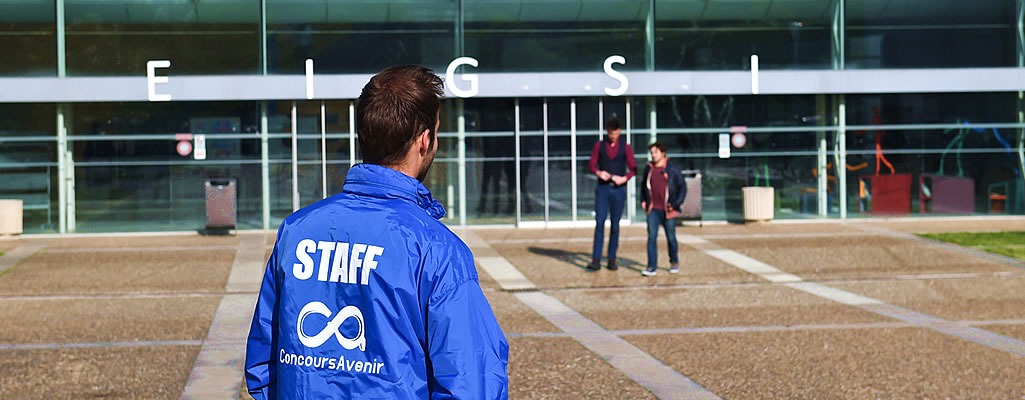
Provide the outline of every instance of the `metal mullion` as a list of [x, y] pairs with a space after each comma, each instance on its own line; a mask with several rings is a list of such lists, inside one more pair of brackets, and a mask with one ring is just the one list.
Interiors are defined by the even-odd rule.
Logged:
[[514, 99], [514, 115], [515, 119], [514, 134], [515, 149], [514, 153], [515, 161], [515, 202], [516, 206], [515, 217], [515, 223], [518, 227], [522, 222], [522, 215], [521, 210], [522, 200], [521, 169], [522, 158], [521, 156], [520, 133], [520, 126], [521, 120], [519, 98]]
[[548, 154], [549, 150], [548, 135], [548, 98], [544, 97], [542, 105], [543, 121], [543, 163], [544, 201], [544, 221], [546, 225], [550, 222], [550, 218], [549, 209], [550, 205], [549, 196], [549, 159]]
[[578, 206], [577, 161], [577, 139], [576, 98], [570, 99], [570, 161], [571, 183], [571, 221], [577, 221]]

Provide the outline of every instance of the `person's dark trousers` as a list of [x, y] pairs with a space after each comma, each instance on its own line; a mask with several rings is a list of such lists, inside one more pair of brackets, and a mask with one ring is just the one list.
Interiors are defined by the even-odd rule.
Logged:
[[594, 235], [592, 258], [597, 260], [601, 258], [604, 241], [604, 226], [606, 218], [611, 217], [611, 226], [609, 234], [609, 243], [607, 256], [609, 261], [615, 260], [618, 247], [620, 220], [623, 214], [626, 197], [626, 186], [619, 187], [603, 184], [599, 184], [595, 190], [596, 198], [596, 225]]
[[671, 264], [678, 264], [678, 244], [675, 232], [676, 225], [674, 219], [666, 219], [664, 210], [652, 210], [647, 216], [647, 265], [649, 269], [653, 269], [657, 268], [658, 251], [657, 246], [657, 239], [659, 227], [663, 227], [667, 237], [669, 258]]

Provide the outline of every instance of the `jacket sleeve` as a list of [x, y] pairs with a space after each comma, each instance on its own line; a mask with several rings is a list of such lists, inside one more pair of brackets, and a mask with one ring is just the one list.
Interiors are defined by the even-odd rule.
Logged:
[[431, 399], [508, 399], [508, 343], [479, 285], [472, 255], [464, 246], [462, 251], [455, 249], [449, 261], [442, 261], [441, 272], [449, 282], [440, 284], [430, 298], [427, 311], [428, 365], [429, 377], [428, 387]]
[[634, 156], [632, 147], [624, 141], [624, 145], [623, 149], [625, 152], [627, 167], [627, 173], [626, 177], [628, 180], [636, 176], [637, 172], [637, 165], [636, 160]]
[[257, 400], [264, 400], [270, 398], [273, 369], [274, 364], [273, 353], [276, 342], [275, 333], [277, 329], [277, 317], [276, 313], [278, 298], [278, 286], [275, 274], [277, 259], [277, 244], [267, 263], [262, 285], [260, 289], [247, 342], [245, 364], [245, 376], [248, 392]]
[[589, 160], [589, 169], [591, 173], [596, 175], [598, 171], [599, 152], [601, 147], [601, 141], [597, 141], [593, 147]]
[[640, 186], [641, 198], [641, 202], [646, 203], [650, 202], [650, 195], [648, 185], [648, 177], [651, 168], [650, 164], [645, 166], [644, 170], [639, 182]]
[[687, 188], [686, 181], [679, 169], [674, 167], [666, 170], [670, 170], [670, 179], [675, 182], [675, 186], [679, 188], [673, 196], [670, 202], [673, 208], [679, 211], [687, 195]]

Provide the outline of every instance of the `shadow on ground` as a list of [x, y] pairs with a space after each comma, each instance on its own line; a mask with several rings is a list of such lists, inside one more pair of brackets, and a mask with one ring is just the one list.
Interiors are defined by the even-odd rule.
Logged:
[[[532, 246], [528, 248], [531, 253], [549, 257], [556, 260], [570, 265], [584, 271], [590, 271], [585, 268], [590, 261], [590, 253], [582, 252], [573, 252], [561, 249], [536, 247]], [[632, 270], [639, 272], [645, 268], [645, 264], [628, 258], [620, 258], [617, 260], [618, 268]]]

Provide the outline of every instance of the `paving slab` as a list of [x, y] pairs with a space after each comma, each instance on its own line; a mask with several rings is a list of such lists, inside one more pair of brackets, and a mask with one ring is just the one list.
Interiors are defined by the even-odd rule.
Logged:
[[[1025, 270], [901, 236], [906, 222], [848, 222], [717, 224], [680, 227], [682, 272], [646, 278], [638, 274], [646, 260], [646, 233], [641, 223], [622, 227], [619, 270], [588, 273], [581, 269], [589, 260], [593, 228], [470, 228], [483, 242], [481, 257], [502, 257], [547, 294], [600, 325], [597, 331], [620, 337], [723, 398], [1024, 398], [1022, 357], [943, 333], [938, 327], [977, 329], [1024, 340]], [[231, 267], [244, 236], [146, 235], [123, 237], [57, 237], [41, 251], [0, 276], [0, 398], [181, 398], [217, 304], [224, 293]], [[507, 292], [478, 265], [481, 285], [510, 341], [510, 398], [656, 398], [604, 352], [584, 347], [575, 336], [554, 326], [517, 297], [534, 292]], [[893, 304], [874, 304], [947, 319], [928, 327], [911, 326], [916, 321], [891, 318], [787, 286], [773, 283], [704, 253], [721, 247], [735, 251], [820, 285]], [[972, 225], [1016, 226], [1022, 218], [1010, 222], [972, 221], [957, 224], [916, 220], [919, 231]], [[243, 398], [241, 367], [226, 375], [228, 391]], [[256, 258], [268, 259], [275, 236], [270, 232], [258, 239]], [[665, 265], [665, 238], [659, 237], [660, 262]], [[253, 296], [255, 289], [238, 290], [234, 296]], [[58, 368], [53, 360], [70, 359]]]
[[477, 269], [480, 287], [486, 292], [491, 291], [500, 291], [501, 288], [498, 282], [488, 274], [485, 270], [480, 267], [478, 262]]
[[19, 237], [4, 237], [0, 236], [0, 254], [8, 252], [12, 249], [18, 247], [25, 242]]
[[997, 216], [991, 217], [979, 216], [973, 217], [931, 218], [927, 219], [904, 218], [891, 220], [858, 221], [856, 225], [874, 227], [906, 233], [930, 233], [953, 232], [989, 232], [1012, 231], [1025, 231], [1025, 216]]
[[117, 342], [126, 341], [200, 340], [205, 336], [220, 297], [212, 296], [195, 296], [189, 297], [128, 298], [63, 298], [43, 299], [21, 298], [16, 299], [0, 298], [0, 322], [4, 327], [0, 331], [0, 344]]
[[940, 279], [901, 280], [870, 282], [832, 282], [831, 286], [892, 304], [953, 321], [966, 320], [1025, 319], [1025, 276], [989, 276]]
[[806, 331], [655, 335], [631, 335], [624, 338], [726, 399], [863, 399], [872, 398], [931, 399], [938, 398], [1021, 399], [1025, 394], [1025, 370], [1021, 357], [984, 347], [926, 329], [910, 328], [885, 328], [879, 329], [819, 330]]
[[[578, 240], [585, 239], [589, 242], [593, 240], [594, 231], [592, 222], [590, 227], [558, 228], [533, 228], [521, 229], [510, 227], [485, 227], [473, 228], [473, 231], [483, 239], [493, 243], [505, 241], [514, 241], [531, 242], [540, 240], [558, 242], [567, 242], [571, 240]], [[643, 228], [636, 226], [621, 226], [621, 234], [625, 231], [630, 231], [643, 232]]]
[[729, 223], [708, 224], [702, 227], [691, 226], [689, 222], [682, 229], [677, 227], [677, 233], [688, 234], [698, 236], [758, 235], [785, 234], [818, 234], [822, 235], [832, 233], [855, 233], [860, 232], [857, 228], [841, 222], [828, 221], [818, 222], [796, 221], [772, 221], [770, 222], [755, 222], [743, 224]]
[[210, 236], [204, 236], [193, 233], [186, 234], [148, 234], [126, 235], [88, 235], [64, 237], [47, 247], [54, 249], [66, 249], [81, 248], [94, 249], [127, 248], [157, 248], [182, 246], [195, 248], [211, 246], [230, 247], [237, 246], [239, 239], [237, 235]]
[[656, 399], [649, 391], [633, 381], [572, 339], [568, 338], [510, 338], [509, 374], [510, 399]]
[[228, 280], [224, 288], [226, 294], [221, 296], [208, 330], [180, 398], [187, 399], [232, 398], [238, 389], [243, 373], [246, 341], [257, 300], [257, 294], [265, 268], [262, 253], [266, 240], [266, 232], [248, 232], [239, 238], [239, 243]]
[[710, 286], [687, 288], [643, 288], [596, 290], [570, 290], [553, 292], [552, 296], [609, 330], [663, 329], [684, 328], [767, 326], [786, 326], [804, 324], [820, 324], [885, 322], [891, 320], [876, 314], [856, 308], [845, 306], [783, 286], [760, 284], [756, 285], [722, 286]]
[[989, 325], [984, 327], [986, 330], [1009, 337], [1015, 338], [1019, 340], [1025, 341], [1025, 324], [1019, 324], [1017, 325]]
[[128, 252], [124, 251], [62, 252], [45, 252], [38, 253], [5, 273], [0, 281], [0, 295], [105, 293], [118, 292], [198, 292], [223, 291], [236, 251], [230, 250], [157, 251]]
[[889, 278], [900, 276], [932, 274], [1012, 272], [1022, 270], [1007, 265], [971, 256], [958, 251], [918, 241], [891, 237], [873, 236], [836, 238], [806, 238], [795, 240], [791, 238], [727, 239], [713, 239], [714, 244], [731, 249], [763, 262], [773, 265], [782, 270], [809, 280]]
[[[653, 278], [641, 276], [640, 272], [646, 265], [646, 243], [622, 241], [620, 247], [619, 270], [615, 271], [604, 269], [593, 272], [586, 271], [585, 266], [590, 260], [589, 252], [576, 248], [547, 244], [536, 246], [525, 246], [514, 244], [493, 244], [494, 248], [539, 288], [648, 286], [693, 283], [758, 281], [758, 277], [739, 270], [689, 247], [681, 246], [679, 255], [681, 262], [681, 274], [672, 274], [664, 273]], [[668, 259], [663, 262], [668, 267]]]
[[527, 334], [546, 333], [557, 333], [561, 331], [549, 322], [516, 298], [513, 294], [505, 292], [485, 291], [486, 296], [499, 323], [507, 337]]
[[77, 399], [96, 398], [124, 400], [151, 399], [178, 399], [200, 346], [155, 346], [153, 347], [16, 350], [0, 351], [0, 398], [26, 400]]

